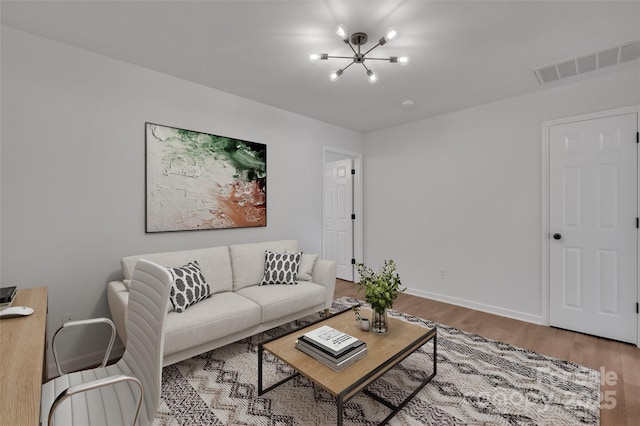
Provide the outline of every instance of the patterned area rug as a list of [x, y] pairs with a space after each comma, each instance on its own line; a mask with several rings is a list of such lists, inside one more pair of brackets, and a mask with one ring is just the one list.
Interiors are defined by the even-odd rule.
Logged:
[[[600, 372], [582, 366], [536, 353], [399, 312], [391, 311], [391, 316], [428, 327], [438, 326], [437, 376], [390, 421], [392, 425], [599, 425], [599, 409]], [[164, 368], [161, 403], [155, 425], [330, 425], [336, 423], [335, 398], [305, 378], [300, 376], [259, 397], [257, 393], [257, 342], [281, 334], [292, 327], [300, 327], [317, 318], [309, 317]], [[430, 371], [432, 364], [432, 347], [430, 342], [371, 385], [369, 390], [397, 403], [404, 399]], [[375, 425], [385, 417], [391, 410], [360, 393], [345, 405], [345, 425]], [[273, 383], [292, 372], [289, 367], [271, 357], [266, 358], [264, 370], [265, 384]], [[334, 311], [359, 303], [357, 299], [344, 297], [333, 302]]]

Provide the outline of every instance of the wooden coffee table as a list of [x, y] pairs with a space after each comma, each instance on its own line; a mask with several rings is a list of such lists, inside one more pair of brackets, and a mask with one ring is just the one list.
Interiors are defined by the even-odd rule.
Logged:
[[[405, 406], [421, 389], [435, 377], [437, 365], [437, 328], [430, 329], [389, 317], [389, 333], [383, 335], [362, 331], [350, 308], [341, 312], [302, 328], [297, 329], [279, 337], [260, 343], [258, 347], [258, 394], [262, 395], [301, 374], [316, 383], [336, 398], [337, 414], [337, 425], [342, 425], [343, 419], [344, 404], [361, 391], [393, 411], [379, 424], [385, 424]], [[335, 371], [295, 348], [295, 340], [303, 334], [323, 325], [327, 325], [366, 342], [368, 351], [366, 356], [340, 372]], [[398, 405], [392, 403], [368, 391], [367, 386], [421, 347], [433, 339], [433, 370], [407, 398]], [[263, 389], [263, 352], [266, 350], [295, 369], [296, 373]], [[362, 307], [362, 316], [371, 316], [371, 311]]]

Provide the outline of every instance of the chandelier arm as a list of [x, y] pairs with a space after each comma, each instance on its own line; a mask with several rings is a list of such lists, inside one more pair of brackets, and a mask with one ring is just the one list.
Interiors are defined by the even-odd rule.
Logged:
[[369, 72], [369, 68], [363, 63], [361, 63], [367, 72]]
[[353, 57], [349, 56], [327, 56], [327, 58], [338, 59], [353, 59]]
[[387, 61], [391, 61], [391, 59], [389, 58], [375, 58], [367, 57], [366, 60], [378, 60]]
[[343, 72], [345, 70], [355, 63], [354, 59], [353, 61], [346, 66], [347, 67], [342, 68]]
[[[365, 52], [363, 56], [365, 56], [379, 46], [380, 46], [380, 43], [378, 43], [370, 49], [366, 52]], [[368, 57], [367, 59], [369, 59]]]

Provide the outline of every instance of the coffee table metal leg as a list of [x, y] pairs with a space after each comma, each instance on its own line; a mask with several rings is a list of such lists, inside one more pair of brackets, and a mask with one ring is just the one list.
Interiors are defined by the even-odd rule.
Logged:
[[404, 408], [405, 405], [409, 402], [436, 376], [437, 370], [437, 335], [432, 338], [433, 344], [433, 370], [431, 374], [423, 380], [415, 390], [397, 406], [381, 397], [365, 389], [361, 392], [368, 396], [392, 410], [392, 411], [379, 425], [384, 425], [400, 411]]
[[258, 394], [260, 397], [263, 393], [262, 389], [263, 387], [263, 376], [262, 378], [263, 370], [262, 360], [263, 358], [263, 348], [261, 344], [259, 344], [258, 347]]
[[437, 373], [437, 334], [436, 334], [433, 339], [433, 348], [434, 346], [433, 355], [433, 370], [432, 379]]
[[343, 420], [344, 402], [342, 397], [338, 396], [337, 398], [336, 396], [337, 410], [337, 426], [342, 426], [343, 424]]
[[260, 396], [267, 392], [296, 377], [300, 375], [300, 373], [296, 371], [295, 373], [266, 388], [263, 388], [263, 355], [264, 349], [260, 343], [258, 346], [258, 395]]

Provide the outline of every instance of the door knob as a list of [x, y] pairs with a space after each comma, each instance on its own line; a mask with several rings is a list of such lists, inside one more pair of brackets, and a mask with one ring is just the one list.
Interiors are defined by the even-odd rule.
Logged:
[[554, 233], [556, 234], [553, 234], [553, 238], [556, 240], [560, 240], [562, 237], [562, 235], [558, 233]]

